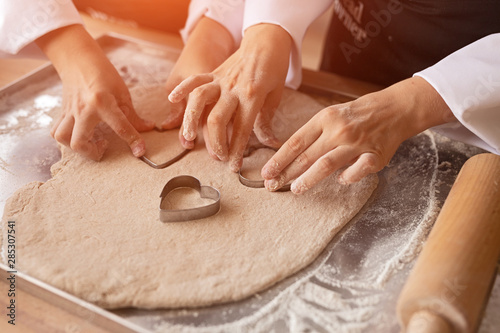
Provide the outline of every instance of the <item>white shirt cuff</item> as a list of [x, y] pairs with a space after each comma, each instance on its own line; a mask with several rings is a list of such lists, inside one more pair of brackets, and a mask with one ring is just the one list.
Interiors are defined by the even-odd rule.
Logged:
[[436, 128], [441, 133], [454, 139], [478, 146], [493, 153], [500, 154], [500, 59], [499, 55], [500, 45], [500, 32], [483, 38], [453, 53], [434, 65], [422, 71], [414, 74], [423, 78], [431, 84], [442, 97], [460, 123], [442, 125]]

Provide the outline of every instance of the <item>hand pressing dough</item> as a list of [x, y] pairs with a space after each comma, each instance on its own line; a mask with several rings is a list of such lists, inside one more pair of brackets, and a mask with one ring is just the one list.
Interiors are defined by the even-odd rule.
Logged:
[[[272, 193], [265, 190], [248, 188], [240, 184], [237, 175], [230, 172], [226, 164], [212, 160], [208, 155], [200, 138], [196, 148], [177, 163], [163, 170], [154, 169], [132, 156], [128, 147], [111, 132], [105, 134], [111, 145], [100, 162], [89, 161], [62, 146], [62, 159], [52, 167], [53, 178], [45, 183], [30, 183], [18, 191], [8, 200], [3, 218], [4, 227], [8, 220], [16, 220], [18, 269], [81, 298], [107, 308], [130, 307], [152, 308], [165, 307], [193, 307], [240, 300], [264, 289], [305, 267], [315, 259], [340, 229], [359, 211], [377, 185], [375, 174], [354, 185], [340, 186], [333, 176], [299, 197], [289, 192]], [[216, 187], [221, 191], [221, 211], [216, 215], [202, 220], [173, 223], [160, 223], [158, 210], [161, 190], [168, 180], [182, 174], [194, 175], [205, 185]], [[288, 137], [322, 107], [306, 95], [286, 90], [273, 125], [282, 141]], [[157, 159], [169, 159], [180, 150], [176, 130], [164, 133], [152, 132], [144, 134], [149, 151]], [[172, 200], [178, 204], [180, 192]], [[186, 193], [192, 203], [194, 193]], [[162, 90], [157, 99], [165, 97]], [[140, 113], [140, 102], [135, 106]], [[6, 241], [4, 236], [3, 244], [5, 252]]]

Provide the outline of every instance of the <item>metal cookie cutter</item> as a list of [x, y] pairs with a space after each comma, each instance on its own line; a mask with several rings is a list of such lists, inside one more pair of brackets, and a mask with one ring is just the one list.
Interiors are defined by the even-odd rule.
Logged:
[[146, 157], [141, 155], [140, 159], [147, 164], [152, 167], [156, 169], [162, 169], [167, 167], [171, 165], [179, 160], [189, 152], [189, 150], [185, 149], [181, 152], [181, 153], [175, 156], [171, 159], [161, 164], [157, 164]]
[[[147, 164], [152, 167], [156, 169], [162, 169], [167, 167], [171, 165], [179, 160], [186, 155], [189, 151], [188, 149], [184, 149], [183, 151], [176, 156], [175, 156], [171, 159], [163, 163], [159, 164], [157, 164], [149, 159], [145, 156], [141, 156], [140, 159]], [[167, 130], [161, 128], [155, 127], [155, 130], [159, 132], [163, 132]]]
[[[263, 188], [265, 187], [264, 182], [264, 180], [251, 180], [245, 177], [241, 174], [241, 168], [238, 172], [239, 179], [240, 183], [248, 187], [255, 188]], [[277, 149], [267, 146], [264, 146], [260, 147], [254, 147], [256, 148], [250, 150], [247, 155], [248, 156], [253, 152], [256, 150], [263, 148], [271, 149], [272, 150], [277, 151]], [[275, 191], [282, 192], [290, 191], [291, 184], [287, 184]]]
[[[241, 174], [240, 170], [238, 174], [239, 175], [239, 179], [240, 183], [248, 187], [255, 188], [264, 188], [265, 186], [264, 184], [264, 180], [251, 180], [245, 177]], [[279, 192], [283, 192], [290, 191], [291, 185], [292, 184], [287, 184], [275, 191]]]
[[[216, 189], [210, 186], [202, 186], [200, 182], [197, 178], [187, 175], [182, 175], [173, 178], [167, 182], [162, 191], [160, 197], [161, 198], [160, 205], [160, 220], [163, 222], [178, 222], [201, 219], [214, 215], [220, 210], [220, 192]], [[167, 195], [172, 191], [178, 188], [183, 188], [183, 186], [197, 190], [200, 194], [200, 198], [208, 198], [215, 201], [211, 204], [194, 208], [176, 210], [166, 209], [164, 207], [164, 202]]]

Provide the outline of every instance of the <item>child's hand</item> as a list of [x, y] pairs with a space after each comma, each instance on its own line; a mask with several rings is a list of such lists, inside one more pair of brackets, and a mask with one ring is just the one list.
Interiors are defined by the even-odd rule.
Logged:
[[107, 147], [107, 141], [99, 137], [95, 131], [95, 127], [101, 122], [105, 123], [122, 139], [126, 141], [136, 158], [144, 155], [146, 149], [144, 141], [138, 132], [149, 130], [154, 127], [154, 123], [145, 121], [138, 117], [133, 107], [129, 91], [114, 67], [106, 57], [98, 45], [81, 25], [72, 25], [51, 32], [37, 39], [37, 44], [53, 63], [63, 83], [63, 112], [52, 128], [51, 135], [59, 142], [88, 158], [99, 161]]
[[[260, 24], [247, 29], [240, 48], [212, 73], [191, 76], [175, 88], [169, 96], [171, 102], [176, 103], [189, 96], [183, 123], [181, 142], [186, 146], [195, 139], [200, 120], [206, 119], [205, 140], [213, 154], [221, 161], [230, 161], [230, 168], [236, 172], [241, 166], [244, 151], [253, 129], [261, 142], [267, 145], [276, 147], [280, 145], [271, 130], [271, 121], [280, 101], [288, 69], [292, 39], [287, 32], [279, 26], [271, 24]], [[232, 135], [228, 136], [228, 131], [232, 122]]]
[[[197, 24], [195, 28], [192, 32], [180, 56], [170, 74], [166, 84], [167, 95], [171, 93], [177, 85], [190, 76], [198, 74], [210, 73], [221, 64], [234, 52], [235, 44], [229, 31], [219, 23], [209, 18], [203, 17]], [[162, 124], [162, 128], [169, 129], [181, 126], [186, 106], [187, 97], [177, 100], [172, 105], [170, 113]], [[194, 142], [186, 142], [181, 139], [185, 148], [192, 148]]]

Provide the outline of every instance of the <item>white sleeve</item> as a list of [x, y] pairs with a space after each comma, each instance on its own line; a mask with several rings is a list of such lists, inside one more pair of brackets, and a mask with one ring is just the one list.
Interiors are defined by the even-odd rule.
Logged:
[[496, 154], [500, 154], [500, 32], [483, 38], [453, 53], [434, 65], [422, 71], [414, 74], [423, 78], [431, 84], [441, 96], [449, 107], [459, 122], [435, 127], [435, 130], [451, 138], [480, 147]]
[[10, 57], [14, 55], [21, 56], [38, 56], [43, 55], [40, 50], [33, 42], [38, 38], [58, 28], [74, 24], [83, 24], [82, 20], [78, 12], [70, 0], [57, 0], [43, 1], [21, 0], [0, 0], [0, 57]]
[[261, 23], [269, 23], [279, 25], [289, 33], [293, 40], [293, 45], [290, 57], [289, 69], [286, 80], [286, 86], [296, 89], [300, 85], [302, 77], [302, 70], [301, 51], [302, 43], [305, 33], [312, 22], [324, 12], [331, 4], [333, 0], [316, 0], [305, 3], [305, 0], [251, 0], [245, 2], [245, 9], [243, 25], [243, 31], [249, 27]]
[[214, 20], [226, 28], [232, 36], [236, 46], [240, 44], [242, 37], [242, 26], [244, 6], [244, 0], [192, 0], [189, 6], [189, 14], [184, 28], [180, 32], [184, 43], [186, 43], [187, 39], [199, 20], [204, 16]]

